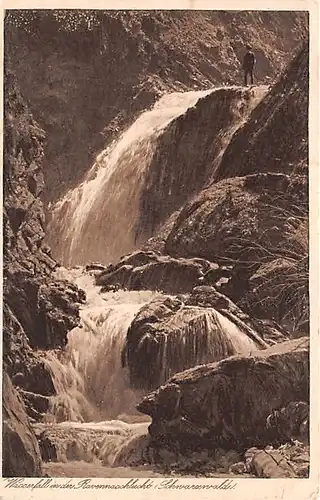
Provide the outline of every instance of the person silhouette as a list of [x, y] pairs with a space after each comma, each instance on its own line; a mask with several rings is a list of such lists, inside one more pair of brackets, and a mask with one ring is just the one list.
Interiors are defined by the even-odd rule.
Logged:
[[254, 81], [253, 74], [253, 72], [255, 64], [255, 57], [249, 45], [247, 45], [246, 48], [247, 50], [244, 56], [243, 60], [244, 80], [244, 85], [247, 86], [248, 84], [248, 75], [250, 76], [251, 84], [252, 86]]

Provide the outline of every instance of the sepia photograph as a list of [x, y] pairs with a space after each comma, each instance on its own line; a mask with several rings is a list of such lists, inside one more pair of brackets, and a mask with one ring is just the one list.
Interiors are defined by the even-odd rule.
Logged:
[[41, 478], [44, 488], [57, 478], [77, 478], [84, 489], [92, 478], [126, 478], [127, 484], [151, 484], [154, 477], [172, 489], [183, 479], [220, 480], [221, 489], [229, 489], [240, 479], [308, 479], [310, 474], [310, 437], [309, 162], [309, 11], [244, 10], [30, 9], [4, 10], [3, 131], [3, 203], [2, 476], [10, 487], [22, 486], [24, 478]]

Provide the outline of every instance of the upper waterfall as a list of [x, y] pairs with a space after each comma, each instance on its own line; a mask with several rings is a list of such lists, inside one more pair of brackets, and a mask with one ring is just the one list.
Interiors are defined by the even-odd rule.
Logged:
[[138, 244], [135, 240], [134, 228], [138, 217], [141, 190], [143, 186], [145, 174], [152, 157], [156, 138], [171, 121], [182, 114], [189, 108], [195, 105], [198, 100], [213, 91], [211, 90], [169, 94], [162, 97], [151, 110], [146, 111], [120, 136], [119, 140], [100, 153], [82, 184], [70, 191], [53, 208], [51, 221], [48, 228], [49, 239], [55, 255], [65, 266], [83, 264], [91, 260], [98, 260], [102, 262], [109, 262], [134, 249]]

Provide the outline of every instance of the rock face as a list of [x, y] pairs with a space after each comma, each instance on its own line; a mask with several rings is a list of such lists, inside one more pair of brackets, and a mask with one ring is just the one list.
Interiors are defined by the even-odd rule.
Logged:
[[309, 401], [309, 342], [307, 338], [302, 338], [285, 342], [257, 352], [248, 357], [238, 356], [231, 357], [219, 362], [195, 367], [174, 376], [163, 386], [143, 399], [138, 406], [138, 410], [153, 417], [149, 431], [157, 447], [164, 445], [182, 450], [195, 450], [199, 448], [222, 447], [242, 450], [249, 447], [270, 444], [273, 438], [266, 425], [266, 420], [272, 410], [284, 407], [292, 401]]
[[269, 93], [253, 111], [250, 118], [242, 128], [235, 133], [222, 159], [215, 176], [215, 181], [231, 177], [256, 173], [259, 164], [259, 171], [290, 173], [308, 171], [308, 111], [309, 89], [309, 44], [304, 44], [302, 48], [296, 55], [286, 71], [281, 76]]
[[286, 333], [280, 331], [279, 327], [270, 325], [251, 319], [231, 302], [227, 297], [216, 291], [213, 287], [201, 286], [194, 289], [191, 293], [176, 297], [164, 296], [159, 296], [141, 309], [131, 324], [127, 334], [127, 339], [123, 354], [123, 363], [128, 365], [131, 384], [137, 388], [154, 389], [167, 381], [173, 374], [194, 366], [220, 360], [235, 354], [249, 355], [253, 351], [267, 348], [270, 344], [287, 339]]
[[[302, 318], [306, 319], [308, 315], [308, 292], [307, 288], [308, 272], [308, 189], [305, 177], [266, 173], [251, 175], [223, 180], [206, 189], [184, 206], [174, 221], [170, 220], [170, 230], [163, 226], [164, 252], [170, 255], [188, 258], [197, 256], [221, 264], [232, 265], [231, 279], [223, 289], [225, 293], [252, 313], [275, 319], [278, 323], [292, 308], [293, 304], [289, 304], [290, 299], [289, 292], [294, 285], [294, 276], [300, 275], [301, 295], [304, 299], [295, 300], [294, 308]], [[288, 263], [282, 268], [280, 274], [269, 271], [274, 277], [274, 284], [281, 287], [278, 301], [272, 300], [272, 291], [269, 302], [259, 300], [263, 295], [263, 280], [266, 273], [266, 267], [274, 269], [279, 258]], [[161, 238], [161, 233], [157, 238], [149, 246], [156, 247]]]
[[209, 184], [180, 209], [172, 214], [156, 233], [144, 246], [144, 250], [156, 250], [177, 257], [201, 257], [222, 264], [233, 264], [232, 277], [223, 291], [251, 314], [276, 320], [298, 335], [308, 333], [309, 304], [308, 291], [308, 183], [307, 179], [308, 151], [308, 45], [305, 44], [273, 87], [251, 114], [246, 123], [235, 132]]
[[64, 282], [46, 280], [44, 283], [42, 278], [25, 272], [18, 272], [11, 275], [7, 280], [5, 290], [5, 294], [8, 304], [23, 328], [27, 337], [31, 347], [40, 349], [49, 348], [56, 348], [66, 345], [67, 341], [67, 333], [79, 324], [79, 303], [84, 302], [84, 292], [80, 291], [76, 286], [68, 285]]
[[[20, 388], [29, 416], [35, 420], [40, 419], [47, 405], [47, 396], [55, 394], [52, 377], [37, 349], [45, 349], [60, 348], [66, 344], [68, 331], [80, 323], [79, 304], [85, 299], [84, 294], [76, 287], [54, 279], [51, 275], [58, 264], [50, 257], [50, 249], [43, 244], [45, 221], [43, 206], [40, 197], [43, 186], [43, 178], [41, 163], [43, 155], [44, 135], [30, 113], [22, 98], [13, 74], [6, 64], [5, 73], [4, 181], [4, 293], [3, 356], [7, 372], [16, 387]], [[4, 460], [14, 467], [16, 450], [9, 446]], [[18, 468], [10, 473], [21, 476]]]
[[78, 182], [89, 167], [95, 154], [122, 131], [142, 109], [151, 105], [161, 93], [171, 91], [209, 88], [216, 84], [242, 83], [240, 64], [248, 38], [254, 41], [258, 63], [256, 76], [259, 83], [267, 76], [272, 77], [277, 74], [298, 43], [308, 33], [308, 19], [306, 13], [291, 12], [153, 11], [149, 12], [129, 11], [32, 11], [7, 11], [5, 21], [5, 47], [13, 62], [20, 84], [36, 118], [48, 135], [44, 165], [48, 199], [56, 198], [71, 186]]
[[[185, 204], [191, 196], [212, 183], [222, 179], [260, 172], [300, 173], [307, 169], [308, 161], [308, 106], [309, 46], [305, 44], [276, 83], [265, 96], [266, 90], [260, 87], [249, 91], [238, 89], [222, 89], [211, 96], [205, 98], [193, 109], [168, 126], [157, 146], [157, 151], [148, 174], [141, 202], [141, 219], [138, 231], [148, 231], [150, 236], [168, 216]], [[175, 148], [167, 147], [174, 142]], [[190, 134], [192, 126], [196, 130]]]
[[38, 444], [34, 433], [29, 423], [23, 403], [13, 386], [8, 375], [4, 372], [3, 383], [3, 477], [13, 477], [17, 476], [24, 477], [38, 477], [42, 475], [42, 470], [40, 453]]
[[308, 195], [308, 189], [303, 177], [298, 176], [293, 178], [283, 174], [270, 174], [266, 173], [233, 178], [218, 183], [203, 191], [182, 209], [167, 239], [165, 249], [170, 254], [188, 257], [196, 256], [213, 261], [225, 258], [226, 262], [232, 262], [237, 259], [247, 262], [259, 252], [259, 247], [265, 245], [270, 238], [274, 246], [283, 241], [283, 237], [287, 230], [291, 236], [291, 227], [286, 226], [286, 221], [283, 216], [290, 205], [295, 216], [295, 204], [301, 204], [297, 209], [297, 216], [303, 212], [307, 213]]

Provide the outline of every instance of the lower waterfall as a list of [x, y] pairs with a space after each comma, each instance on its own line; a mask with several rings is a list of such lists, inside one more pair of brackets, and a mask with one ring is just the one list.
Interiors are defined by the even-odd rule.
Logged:
[[75, 328], [69, 333], [67, 347], [64, 353], [49, 352], [46, 356], [46, 363], [52, 374], [57, 395], [52, 398], [48, 419], [55, 422], [70, 421], [89, 422], [115, 418], [136, 413], [135, 406], [143, 394], [131, 389], [126, 371], [122, 366], [121, 357], [128, 327], [139, 309], [153, 297], [156, 293], [147, 291], [119, 291], [99, 294], [99, 288], [94, 285], [94, 278], [79, 268], [70, 272], [60, 269], [59, 274], [65, 276], [71, 273], [74, 282], [87, 291], [87, 303], [81, 311], [82, 326]]
[[141, 461], [141, 455], [147, 443], [148, 426], [150, 422], [147, 416], [139, 414], [135, 407], [144, 394], [131, 388], [126, 370], [122, 367], [121, 356], [129, 324], [140, 308], [155, 296], [155, 292], [143, 291], [129, 292], [122, 290], [100, 294], [100, 288], [94, 285], [94, 278], [79, 268], [68, 270], [60, 267], [55, 276], [60, 279], [69, 279], [85, 290], [87, 295], [87, 301], [81, 311], [81, 326], [73, 329], [69, 334], [67, 347], [63, 352], [49, 351], [43, 354], [44, 362], [51, 373], [57, 395], [51, 397], [49, 410], [42, 423], [37, 423], [33, 425], [39, 441], [42, 455], [45, 461], [52, 463], [82, 462], [111, 467], [122, 466], [135, 457], [138, 448], [138, 461]]
[[[150, 421], [148, 417], [137, 412], [136, 406], [147, 392], [131, 388], [127, 370], [122, 364], [122, 353], [125, 343], [128, 327], [139, 310], [159, 294], [151, 291], [121, 291], [100, 293], [100, 288], [94, 285], [94, 278], [79, 267], [68, 270], [59, 267], [55, 277], [72, 281], [86, 291], [87, 301], [81, 308], [81, 326], [73, 329], [68, 336], [68, 344], [64, 351], [48, 351], [43, 354], [43, 358], [52, 376], [56, 392], [50, 399], [50, 406], [43, 422], [32, 424], [37, 435], [44, 460], [49, 463], [86, 463], [95, 464], [99, 467], [134, 467], [142, 462], [148, 464], [154, 460], [153, 452], [149, 445], [148, 428]], [[247, 354], [255, 348], [255, 344], [236, 326], [219, 313], [215, 311], [215, 320], [206, 316], [206, 329], [205, 336], [208, 340], [212, 336], [206, 362], [214, 361], [221, 358], [221, 350], [226, 350], [226, 345], [232, 347], [234, 353]], [[189, 330], [190, 342], [186, 343], [185, 332], [175, 338], [177, 345], [175, 350], [176, 354], [190, 348], [188, 365], [184, 369], [205, 361], [200, 359], [194, 349], [199, 341], [199, 332]], [[163, 382], [180, 368], [178, 358], [175, 371], [170, 368], [172, 361], [169, 352], [163, 352]]]

